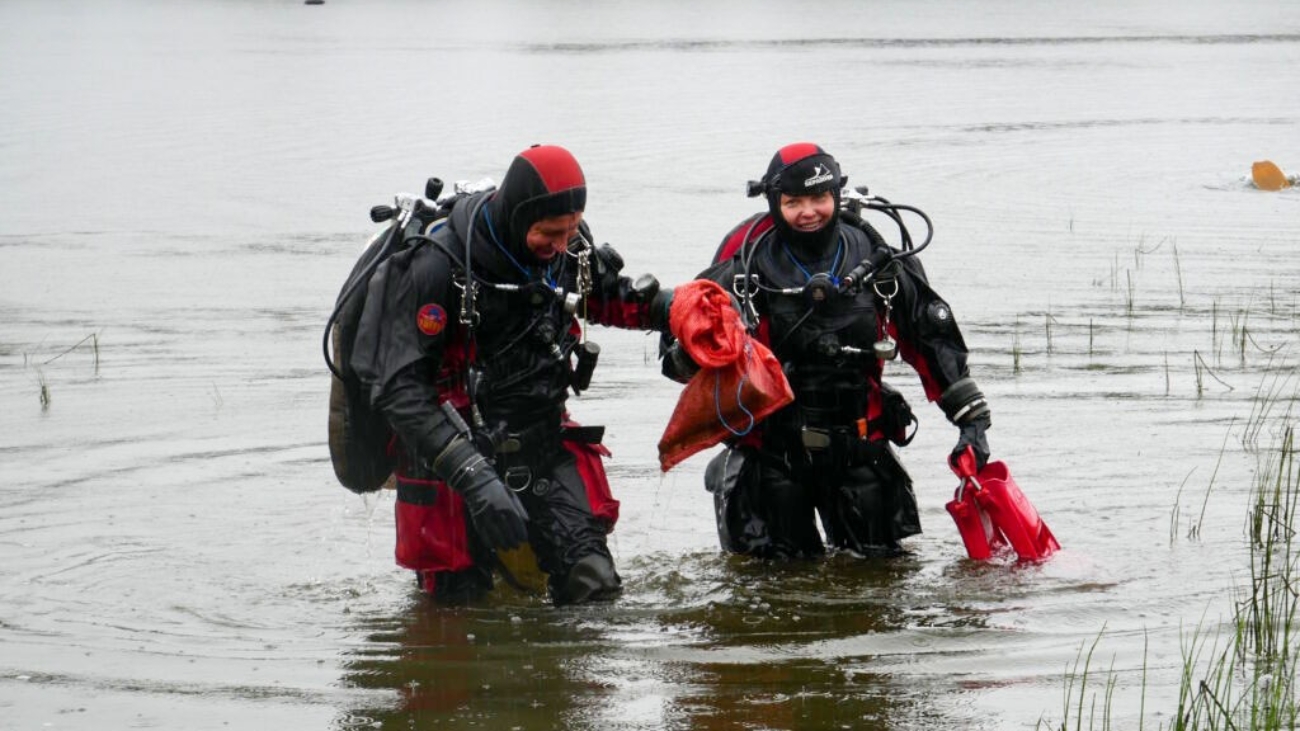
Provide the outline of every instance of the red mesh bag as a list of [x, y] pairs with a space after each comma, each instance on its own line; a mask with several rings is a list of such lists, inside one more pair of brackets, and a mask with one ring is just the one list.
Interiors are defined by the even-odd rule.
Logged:
[[675, 290], [669, 325], [672, 333], [701, 369], [685, 387], [659, 444], [661, 469], [665, 472], [692, 455], [719, 443], [730, 435], [743, 436], [770, 414], [793, 401], [793, 394], [779, 362], [769, 349], [747, 333], [729, 294], [717, 283], [707, 280], [696, 280]]

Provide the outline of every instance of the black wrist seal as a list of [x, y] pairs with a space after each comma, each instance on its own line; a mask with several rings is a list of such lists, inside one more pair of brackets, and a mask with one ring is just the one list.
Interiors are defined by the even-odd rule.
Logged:
[[967, 377], [955, 382], [944, 391], [939, 400], [939, 404], [949, 421], [956, 425], [961, 426], [981, 417], [988, 419], [991, 413], [983, 394], [971, 378]]

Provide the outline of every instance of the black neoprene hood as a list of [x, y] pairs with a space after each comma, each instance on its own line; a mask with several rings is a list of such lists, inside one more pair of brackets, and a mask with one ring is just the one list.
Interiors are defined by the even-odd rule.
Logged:
[[586, 196], [585, 175], [572, 153], [562, 147], [550, 145], [535, 145], [515, 156], [500, 187], [487, 205], [494, 229], [502, 241], [515, 255], [526, 254], [525, 238], [529, 227], [544, 218], [584, 211]]
[[809, 142], [799, 142], [784, 146], [773, 156], [762, 182], [775, 229], [781, 239], [806, 252], [819, 252], [834, 240], [837, 218], [833, 217], [822, 229], [814, 232], [795, 231], [785, 222], [781, 210], [781, 195], [798, 196], [817, 194], [828, 191], [833, 194], [836, 211], [840, 204], [840, 192], [846, 181], [835, 159], [820, 146]]

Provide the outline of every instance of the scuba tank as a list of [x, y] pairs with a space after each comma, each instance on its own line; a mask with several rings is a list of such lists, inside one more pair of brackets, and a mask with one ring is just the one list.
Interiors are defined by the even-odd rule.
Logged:
[[333, 310], [326, 323], [322, 343], [324, 360], [332, 375], [328, 425], [329, 447], [336, 478], [347, 489], [360, 494], [379, 490], [388, 482], [395, 464], [395, 453], [392, 449], [393, 434], [385, 418], [371, 406], [367, 387], [349, 366], [360, 319], [365, 306], [369, 282], [378, 267], [395, 253], [428, 242], [427, 234], [439, 226], [458, 200], [471, 193], [491, 187], [491, 181], [482, 181], [472, 186], [457, 182], [453, 195], [439, 199], [444, 184], [439, 178], [431, 178], [426, 182], [424, 198], [401, 193], [395, 197], [394, 206], [376, 206], [370, 210], [371, 221], [389, 224], [370, 239], [340, 291]]

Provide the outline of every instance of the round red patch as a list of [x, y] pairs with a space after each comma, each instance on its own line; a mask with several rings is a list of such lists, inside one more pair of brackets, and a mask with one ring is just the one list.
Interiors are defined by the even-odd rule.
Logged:
[[432, 303], [422, 306], [417, 315], [417, 326], [422, 333], [431, 336], [436, 336], [444, 330], [447, 320], [446, 312], [440, 305]]

